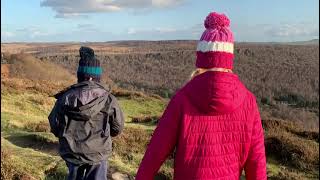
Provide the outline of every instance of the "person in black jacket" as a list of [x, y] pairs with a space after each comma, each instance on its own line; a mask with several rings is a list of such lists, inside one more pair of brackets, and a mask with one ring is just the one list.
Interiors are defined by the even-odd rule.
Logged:
[[69, 170], [68, 180], [106, 180], [107, 168], [107, 159], [112, 151], [112, 144], [111, 137], [115, 137], [122, 132], [124, 125], [124, 116], [115, 97], [104, 86], [99, 83], [102, 72], [99, 60], [95, 58], [93, 49], [86, 47], [80, 47], [80, 59], [77, 73], [78, 83], [69, 87], [54, 96], [57, 100], [48, 118], [52, 133], [59, 138], [59, 155], [65, 160]]

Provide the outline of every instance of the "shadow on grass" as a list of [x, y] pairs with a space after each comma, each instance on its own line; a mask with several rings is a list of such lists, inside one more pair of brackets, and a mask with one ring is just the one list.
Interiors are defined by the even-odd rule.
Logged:
[[12, 134], [6, 137], [5, 138], [13, 144], [17, 146], [25, 148], [29, 148], [46, 153], [52, 155], [57, 156], [58, 154], [58, 142], [53, 142], [45, 137], [44, 137], [39, 134], [30, 134], [18, 133], [14, 133], [16, 134]]

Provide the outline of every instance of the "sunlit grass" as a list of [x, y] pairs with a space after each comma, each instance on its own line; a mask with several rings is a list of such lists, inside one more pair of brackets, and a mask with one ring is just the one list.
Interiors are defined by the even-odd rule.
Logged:
[[33, 177], [37, 179], [44, 179], [45, 177], [45, 172], [55, 166], [60, 157], [56, 156], [52, 156], [29, 148], [22, 148], [15, 145], [3, 138], [1, 138], [1, 149], [4, 150], [4, 149], [10, 153], [11, 157], [11, 162], [17, 171], [22, 172], [26, 174], [30, 174]]

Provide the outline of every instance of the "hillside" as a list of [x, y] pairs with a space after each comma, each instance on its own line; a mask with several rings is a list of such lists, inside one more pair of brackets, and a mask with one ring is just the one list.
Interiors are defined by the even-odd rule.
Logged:
[[[314, 129], [318, 129], [319, 123], [318, 117], [319, 111], [319, 46], [315, 45], [308, 45], [304, 46], [296, 45], [249, 44], [245, 43], [240, 43], [235, 45], [235, 71], [246, 85], [257, 97], [260, 103], [276, 107], [271, 110], [267, 107], [266, 111], [275, 115], [276, 117], [299, 121], [307, 128]], [[101, 60], [104, 71], [104, 75], [103, 80], [112, 86], [148, 93], [157, 94], [163, 97], [169, 97], [178, 89], [184, 85], [189, 78], [191, 73], [194, 69], [196, 41], [122, 41], [118, 42], [96, 43], [86, 43], [94, 48], [97, 56]], [[28, 53], [38, 58], [43, 62], [48, 62], [60, 65], [70, 72], [71, 74], [75, 74], [79, 58], [78, 51], [80, 44], [53, 44], [40, 43], [36, 44], [3, 44], [1, 47], [6, 56], [6, 52], [10, 53], [16, 46], [22, 52]], [[303, 122], [306, 116], [309, 122]], [[287, 118], [283, 117], [286, 113]]]
[[[235, 70], [248, 87], [258, 97], [265, 135], [269, 179], [319, 179], [319, 153], [319, 46], [258, 45], [254, 44], [236, 44]], [[79, 58], [77, 52], [79, 44], [69, 44], [7, 44], [0, 46], [4, 53], [1, 63], [1, 179], [64, 179], [67, 172], [65, 165], [57, 153], [57, 140], [49, 131], [47, 116], [54, 103], [53, 94], [75, 82], [75, 72]], [[186, 82], [194, 66], [194, 55], [195, 41], [134, 42], [91, 43], [102, 63], [105, 70], [103, 81], [108, 83], [119, 100], [126, 117], [126, 127], [122, 135], [114, 139], [114, 151], [110, 160], [110, 169], [108, 175], [110, 179], [133, 179], [151, 135], [171, 95]], [[173, 160], [171, 156], [160, 170], [157, 179], [172, 179], [172, 170]], [[25, 54], [14, 54], [21, 51]]]
[[319, 45], [319, 39], [312, 39], [314, 40], [304, 41], [291, 42], [287, 42], [286, 44], [293, 45]]

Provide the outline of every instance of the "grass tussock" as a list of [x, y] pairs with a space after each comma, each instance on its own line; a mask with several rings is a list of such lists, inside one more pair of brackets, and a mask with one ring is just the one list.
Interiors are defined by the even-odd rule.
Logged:
[[49, 133], [51, 129], [50, 128], [49, 123], [46, 121], [42, 121], [38, 122], [30, 122], [25, 124], [24, 128], [29, 131], [36, 132], [47, 132]]
[[[140, 129], [130, 128], [125, 128], [121, 135], [115, 138], [114, 139], [113, 147], [114, 151], [118, 154], [126, 156], [130, 156], [130, 154], [137, 153], [144, 153], [151, 136], [151, 133], [149, 133]], [[127, 158], [130, 159], [130, 157]]]
[[56, 81], [40, 80], [36, 80], [17, 78], [1, 78], [1, 88], [3, 91], [7, 91], [19, 93], [29, 92], [33, 93], [37, 93], [46, 94], [50, 96], [52, 96], [65, 88], [73, 84], [75, 81], [65, 82], [67, 81]]
[[[304, 171], [310, 171], [312, 172], [319, 167], [319, 145], [317, 139], [313, 138], [319, 135], [319, 133], [313, 132], [302, 131], [300, 127], [292, 122], [288, 122], [281, 120], [264, 120], [263, 123], [266, 138], [265, 141], [267, 156], [271, 157], [275, 157], [278, 161], [285, 165]], [[310, 140], [306, 139], [306, 135], [311, 136]]]
[[116, 96], [117, 97], [147, 97], [144, 93], [136, 91], [132, 91], [126, 90], [119, 88], [114, 88], [116, 89], [112, 89], [112, 94]]
[[158, 120], [162, 117], [158, 116], [141, 116], [139, 117], [131, 117], [131, 122], [136, 123], [152, 123], [157, 124]]
[[262, 120], [262, 124], [264, 129], [267, 131], [271, 131], [278, 132], [285, 131], [293, 134], [305, 139], [312, 140], [319, 142], [319, 132], [315, 131], [309, 131], [304, 128], [303, 127], [301, 124], [295, 122], [283, 120], [281, 119], [271, 118], [273, 119]]

